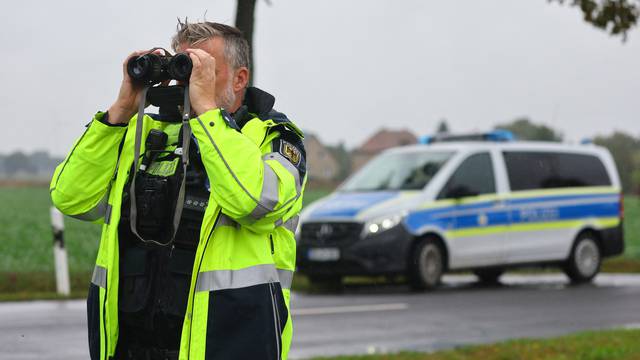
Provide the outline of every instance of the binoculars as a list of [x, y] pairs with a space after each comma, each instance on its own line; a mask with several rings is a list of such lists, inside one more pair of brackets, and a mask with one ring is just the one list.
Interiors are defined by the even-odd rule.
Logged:
[[174, 80], [188, 82], [190, 77], [193, 65], [191, 59], [187, 53], [179, 53], [175, 55], [161, 55], [149, 53], [140, 56], [131, 58], [127, 63], [127, 71], [130, 77], [136, 82], [147, 85], [151, 85], [163, 82], [169, 80]]

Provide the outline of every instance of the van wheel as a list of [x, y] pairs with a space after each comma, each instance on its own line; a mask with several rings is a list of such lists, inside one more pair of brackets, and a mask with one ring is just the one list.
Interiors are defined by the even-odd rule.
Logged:
[[472, 272], [477, 276], [480, 283], [485, 284], [498, 284], [500, 276], [504, 273], [504, 268], [489, 268], [485, 269], [477, 269]]
[[408, 276], [411, 288], [415, 290], [428, 290], [433, 289], [439, 285], [444, 269], [444, 255], [441, 247], [435, 241], [426, 239], [419, 242], [415, 247], [411, 256], [408, 272]]
[[570, 256], [565, 264], [564, 269], [566, 274], [574, 284], [590, 282], [600, 270], [601, 260], [601, 252], [596, 239], [596, 234], [589, 232], [584, 232], [578, 236], [573, 246]]

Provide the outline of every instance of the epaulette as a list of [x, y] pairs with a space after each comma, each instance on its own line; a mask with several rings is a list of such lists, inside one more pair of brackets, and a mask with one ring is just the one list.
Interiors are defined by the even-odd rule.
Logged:
[[279, 135], [272, 142], [272, 151], [279, 153], [291, 162], [299, 172], [300, 176], [300, 183], [301, 185], [306, 174], [306, 153], [303, 141], [303, 133], [298, 129], [296, 125], [287, 118], [285, 114], [276, 111], [272, 109], [262, 121], [270, 120], [277, 124], [271, 128], [271, 131], [278, 131]]
[[281, 125], [294, 132], [302, 139], [304, 139], [304, 135], [302, 131], [292, 122], [288, 119], [286, 115], [282, 113], [275, 110], [271, 110], [266, 118], [261, 120], [272, 120], [275, 124]]

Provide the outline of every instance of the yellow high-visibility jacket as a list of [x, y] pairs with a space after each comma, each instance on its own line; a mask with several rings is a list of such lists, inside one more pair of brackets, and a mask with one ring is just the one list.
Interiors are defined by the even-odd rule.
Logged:
[[[289, 308], [290, 290], [295, 264], [296, 244], [294, 238], [306, 177], [302, 132], [283, 115], [272, 110], [273, 99], [258, 104], [241, 128], [218, 108], [189, 120], [210, 184], [210, 196], [203, 220], [193, 268], [187, 308], [181, 336], [180, 359], [286, 359], [292, 336], [292, 326]], [[100, 121], [105, 114], [98, 112], [54, 174], [50, 188], [51, 197], [55, 206], [67, 215], [102, 224], [102, 233], [88, 301], [90, 353], [92, 359], [107, 360], [114, 355], [119, 334], [118, 313], [119, 263], [118, 228], [124, 188], [133, 164], [136, 117], [132, 119], [127, 127], [110, 126]], [[162, 129], [169, 125], [144, 115], [143, 136], [153, 128]], [[262, 93], [259, 89], [249, 88], [253, 95]]]

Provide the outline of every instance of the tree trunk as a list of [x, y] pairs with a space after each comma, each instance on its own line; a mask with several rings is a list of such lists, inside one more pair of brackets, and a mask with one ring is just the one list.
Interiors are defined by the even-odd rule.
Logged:
[[245, 38], [248, 42], [249, 46], [249, 55], [251, 70], [249, 81], [249, 85], [252, 85], [256, 72], [256, 67], [253, 54], [253, 40], [254, 18], [256, 0], [237, 0], [237, 6], [235, 26], [243, 32]]

